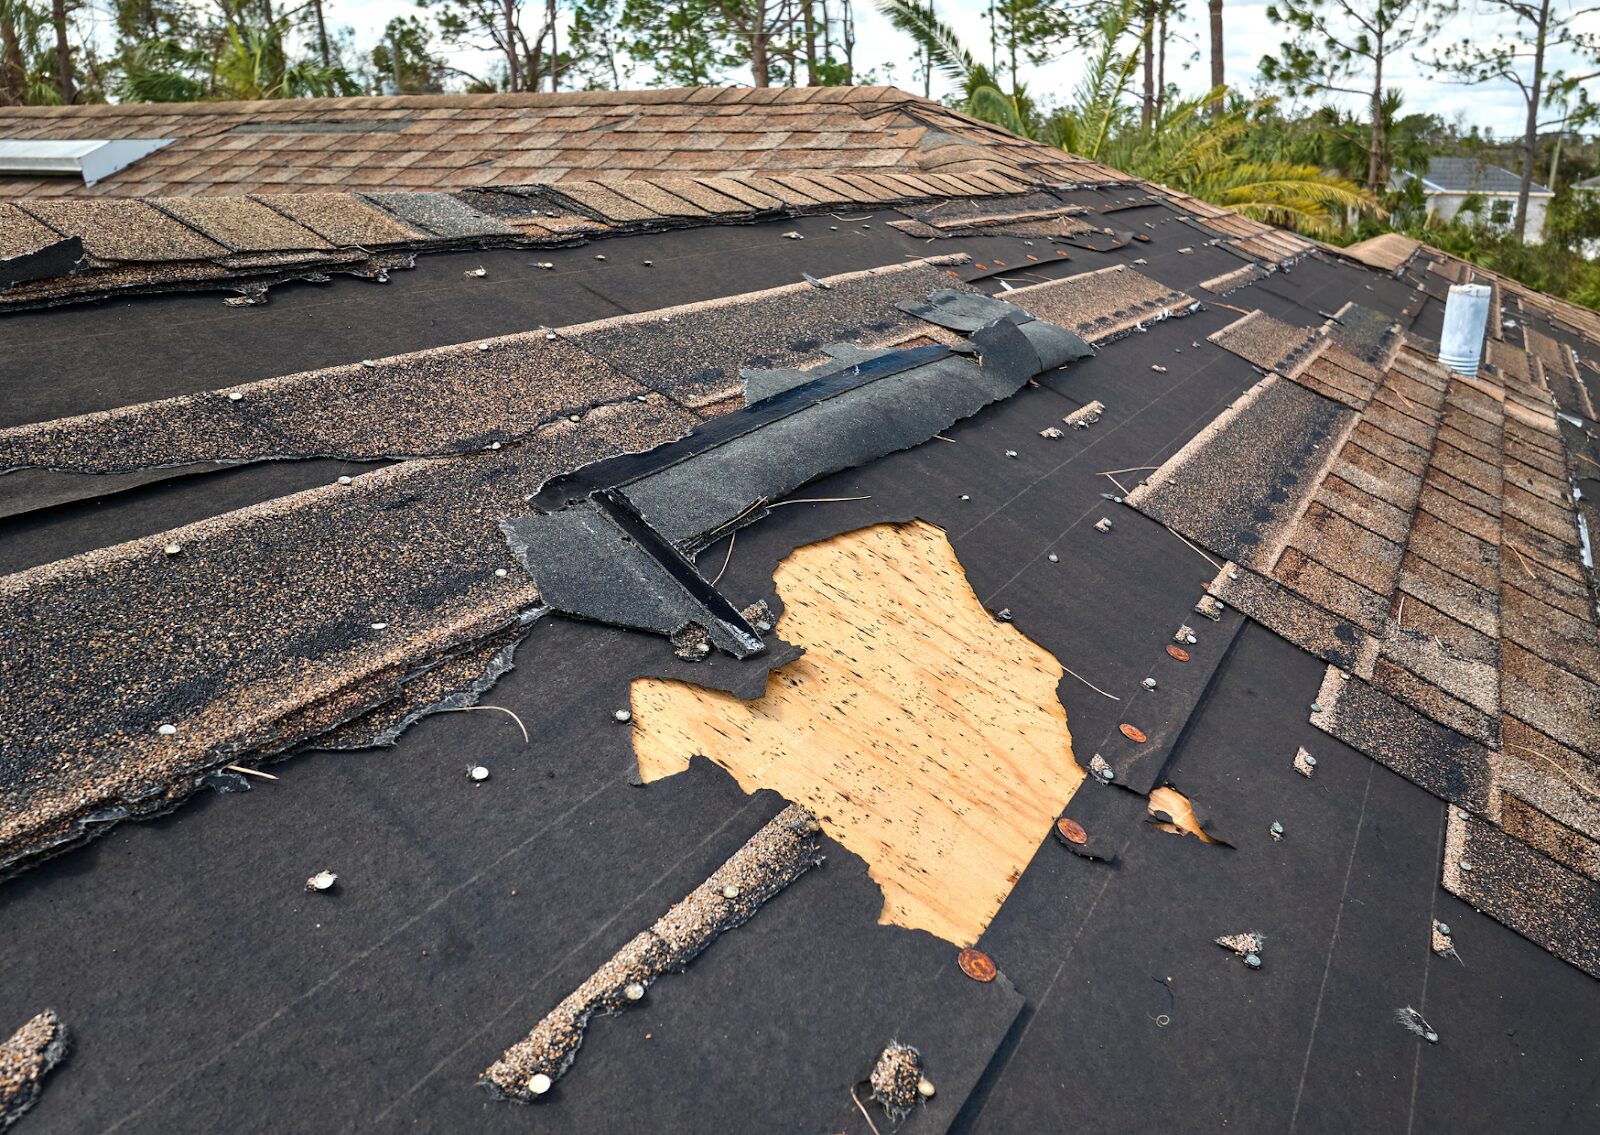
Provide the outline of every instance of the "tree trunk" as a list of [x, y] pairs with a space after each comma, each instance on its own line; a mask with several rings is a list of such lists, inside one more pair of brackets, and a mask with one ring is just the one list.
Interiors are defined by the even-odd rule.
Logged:
[[1525, 242], [1529, 202], [1537, 148], [1538, 115], [1543, 83], [1550, 17], [1551, 0], [1542, 0], [1539, 15], [1531, 87], [1527, 96], [1527, 113], [1523, 146], [1523, 165], [1514, 222], [1514, 228], [1518, 240]]
[[[1209, 0], [1211, 83], [1213, 88], [1223, 87], [1225, 81], [1225, 67], [1223, 21], [1223, 0]], [[1220, 97], [1212, 102], [1210, 110], [1213, 117], [1221, 114], [1224, 108], [1223, 101]]]
[[1155, 71], [1152, 39], [1154, 38], [1158, 0], [1144, 0], [1143, 79], [1143, 97], [1141, 107], [1141, 126], [1147, 130], [1153, 123], [1155, 96]]
[[0, 14], [0, 106], [23, 105], [26, 100], [26, 70], [20, 46], [20, 38], [14, 23], [9, 15]]
[[818, 86], [817, 22], [815, 16], [815, 0], [799, 0], [803, 6], [804, 20], [804, 44], [806, 57], [807, 79], [806, 86]]
[[1371, 97], [1371, 122], [1369, 140], [1369, 165], [1366, 189], [1375, 194], [1381, 190], [1381, 179], [1385, 165], [1383, 151], [1385, 141], [1383, 126], [1383, 68], [1385, 56], [1382, 37], [1379, 36], [1374, 54], [1375, 71], [1374, 84]]
[[552, 93], [559, 91], [559, 58], [557, 24], [557, 0], [548, 0], [547, 15], [550, 31], [550, 38], [551, 50], [549, 66], [551, 74], [551, 89]]
[[842, 47], [844, 52], [845, 80], [846, 85], [854, 84], [853, 55], [856, 42], [852, 0], [843, 0], [841, 26]]
[[324, 17], [323, 0], [313, 0], [313, 9], [317, 32], [320, 58], [324, 68], [331, 66], [331, 58]]
[[770, 86], [768, 43], [770, 33], [768, 29], [768, 5], [766, 0], [759, 0], [754, 4], [750, 26], [750, 44], [753, 85], [758, 88], [766, 88]]
[[1168, 34], [1168, 8], [1163, 3], [1158, 28], [1158, 50], [1156, 108], [1156, 118], [1160, 118], [1164, 112], [1166, 95], [1165, 69]]
[[513, 92], [521, 90], [520, 73], [520, 61], [517, 43], [517, 28], [515, 14], [515, 0], [502, 0], [505, 24], [504, 29], [504, 47], [507, 58], [508, 70], [508, 89]]
[[69, 105], [75, 101], [76, 91], [72, 55], [68, 40], [66, 0], [52, 0], [52, 19], [55, 35], [55, 53], [56, 87], [62, 104]]

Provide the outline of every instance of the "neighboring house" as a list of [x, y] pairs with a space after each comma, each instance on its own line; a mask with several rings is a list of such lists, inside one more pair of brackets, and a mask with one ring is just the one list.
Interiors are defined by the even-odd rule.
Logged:
[[[1446, 220], [1454, 219], [1469, 199], [1478, 198], [1484, 202], [1483, 220], [1496, 226], [1509, 227], [1514, 221], [1521, 180], [1520, 174], [1475, 158], [1435, 157], [1421, 172], [1399, 171], [1392, 182], [1397, 188], [1411, 178], [1421, 181], [1430, 213]], [[1526, 239], [1528, 243], [1541, 243], [1547, 206], [1555, 194], [1547, 187], [1534, 181], [1530, 190]]]
[[[0, 588], [0, 877], [0, 994], [0, 1128], [36, 1098], [21, 1135], [68, 1132], [895, 1133], [1593, 1130], [1600, 911], [1600, 662], [1587, 533], [1600, 531], [1592, 464], [1600, 316], [1391, 234], [1340, 252], [883, 87], [474, 95], [0, 110], [0, 395]], [[1494, 288], [1482, 371], [1455, 376], [1434, 357], [1452, 284]]]

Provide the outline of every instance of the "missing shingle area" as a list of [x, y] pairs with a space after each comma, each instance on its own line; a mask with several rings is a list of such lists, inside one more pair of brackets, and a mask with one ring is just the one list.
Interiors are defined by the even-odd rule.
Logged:
[[632, 690], [633, 738], [641, 778], [646, 784], [684, 771], [697, 754], [728, 770], [747, 792], [770, 788], [810, 809], [830, 836], [863, 858], [885, 897], [880, 922], [927, 930], [961, 947], [975, 943], [1086, 774], [1075, 760], [1059, 687], [1065, 671], [1052, 655], [982, 608], [942, 530], [919, 521], [872, 526], [798, 549], [779, 566], [775, 582], [785, 608], [776, 630], [807, 654], [768, 675], [765, 695], [751, 701], [677, 681], [640, 679]]

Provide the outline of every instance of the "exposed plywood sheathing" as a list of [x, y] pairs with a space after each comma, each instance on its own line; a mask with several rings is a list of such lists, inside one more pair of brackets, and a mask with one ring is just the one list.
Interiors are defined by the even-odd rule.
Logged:
[[1052, 655], [988, 613], [974, 595], [942, 529], [921, 521], [873, 526], [799, 549], [780, 565], [775, 580], [785, 608], [777, 633], [808, 650], [804, 657], [771, 673], [765, 696], [752, 702], [684, 683], [644, 678], [633, 685], [634, 744], [644, 782], [683, 772], [694, 755], [703, 755], [729, 771], [746, 791], [770, 788], [813, 811], [828, 834], [864, 859], [885, 896], [880, 922], [927, 930], [962, 947], [976, 941], [1085, 775], [1073, 757], [1066, 713], [1056, 691], [1064, 670]]

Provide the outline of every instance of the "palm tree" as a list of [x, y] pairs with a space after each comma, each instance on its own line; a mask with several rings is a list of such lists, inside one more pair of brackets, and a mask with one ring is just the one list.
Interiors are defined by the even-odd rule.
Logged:
[[1314, 165], [1282, 160], [1249, 160], [1243, 144], [1252, 117], [1269, 103], [1238, 103], [1208, 119], [1207, 108], [1228, 104], [1225, 86], [1164, 107], [1146, 126], [1141, 125], [1129, 97], [1151, 27], [1147, 24], [1136, 37], [1131, 31], [1140, 0], [1125, 0], [1101, 19], [1098, 45], [1068, 105], [1040, 124], [1020, 92], [1005, 95], [996, 85], [990, 72], [973, 58], [950, 27], [909, 0], [873, 0], [896, 27], [912, 37], [942, 71], [963, 85], [964, 110], [973, 116], [1081, 156], [1272, 223], [1326, 234], [1338, 226], [1347, 210], [1376, 210], [1376, 201], [1345, 177]]
[[1032, 137], [1032, 108], [1022, 84], [1014, 84], [1014, 90], [1008, 94], [1002, 90], [992, 69], [979, 62], [965, 47], [952, 27], [937, 17], [930, 3], [925, 9], [914, 0], [873, 0], [874, 6], [899, 30], [911, 37], [932, 65], [963, 88], [963, 110], [972, 116], [1000, 126], [1024, 137]]
[[245, 100], [351, 95], [360, 93], [360, 86], [343, 66], [325, 64], [317, 57], [293, 60], [287, 44], [293, 13], [267, 20], [241, 8], [216, 33], [210, 44], [188, 45], [167, 39], [142, 42], [126, 55], [117, 86], [118, 97], [131, 102], [186, 102], [212, 99]]

